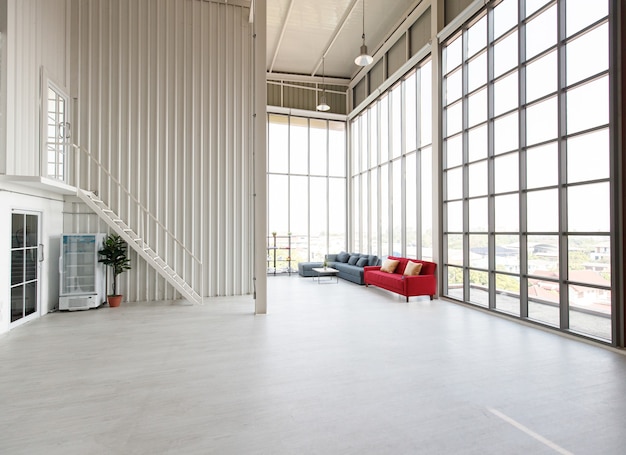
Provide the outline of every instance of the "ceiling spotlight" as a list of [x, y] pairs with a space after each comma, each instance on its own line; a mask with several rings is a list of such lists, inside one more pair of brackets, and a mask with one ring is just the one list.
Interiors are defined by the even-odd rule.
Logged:
[[330, 110], [330, 106], [328, 105], [326, 101], [325, 86], [325, 57], [323, 57], [322, 60], [322, 64], [323, 68], [322, 72], [323, 80], [322, 84], [323, 88], [321, 97], [320, 98], [319, 103], [316, 108], [319, 111], [326, 111]]
[[365, 41], [365, 0], [363, 0], [363, 25], [362, 40], [362, 44], [360, 48], [360, 53], [355, 59], [355, 64], [359, 66], [367, 66], [373, 62], [373, 57], [368, 54], [368, 50]]

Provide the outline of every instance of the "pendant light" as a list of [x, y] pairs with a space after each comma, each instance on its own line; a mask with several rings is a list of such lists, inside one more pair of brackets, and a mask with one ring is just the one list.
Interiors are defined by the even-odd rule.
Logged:
[[366, 66], [372, 63], [373, 57], [368, 54], [368, 50], [365, 41], [365, 0], [363, 0], [363, 25], [362, 44], [360, 48], [360, 54], [355, 59], [355, 64], [359, 66]]
[[323, 81], [322, 83], [323, 87], [322, 94], [320, 98], [319, 103], [316, 108], [319, 111], [326, 111], [330, 110], [330, 106], [328, 105], [326, 101], [325, 84], [325, 57], [323, 57], [322, 60], [322, 67], [323, 67], [322, 71]]

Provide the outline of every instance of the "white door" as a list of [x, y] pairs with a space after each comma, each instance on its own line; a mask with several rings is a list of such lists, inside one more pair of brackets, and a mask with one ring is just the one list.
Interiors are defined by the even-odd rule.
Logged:
[[12, 215], [11, 242], [11, 308], [10, 325], [14, 326], [35, 318], [39, 316], [40, 311], [39, 294], [39, 283], [41, 254], [43, 253], [39, 240], [39, 214], [14, 211]]

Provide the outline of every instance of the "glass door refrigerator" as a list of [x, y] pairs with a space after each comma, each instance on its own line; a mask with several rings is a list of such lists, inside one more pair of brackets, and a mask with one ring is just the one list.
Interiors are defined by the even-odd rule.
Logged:
[[105, 278], [106, 266], [98, 261], [99, 257], [98, 252], [102, 246], [105, 234], [61, 234], [61, 252], [59, 262], [60, 285], [59, 310], [81, 310], [95, 308], [104, 303], [106, 298], [106, 282]]

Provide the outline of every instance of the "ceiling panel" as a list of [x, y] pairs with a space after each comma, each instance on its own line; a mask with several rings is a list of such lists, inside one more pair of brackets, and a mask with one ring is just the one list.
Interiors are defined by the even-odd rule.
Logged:
[[[325, 53], [325, 75], [350, 79], [360, 70], [354, 63], [354, 59], [358, 53], [361, 43], [362, 28], [363, 0], [271, 0], [267, 6], [267, 69], [273, 73], [283, 73], [321, 76], [322, 71], [321, 60]], [[366, 43], [371, 55], [375, 52], [405, 16], [421, 2], [421, 0], [365, 0], [365, 23]]]

